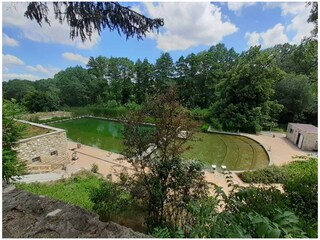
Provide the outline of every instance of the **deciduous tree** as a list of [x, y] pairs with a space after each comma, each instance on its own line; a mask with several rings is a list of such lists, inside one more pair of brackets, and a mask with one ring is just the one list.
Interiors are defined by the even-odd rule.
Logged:
[[[132, 189], [140, 186], [139, 196], [143, 198], [146, 203], [148, 229], [151, 230], [155, 227], [163, 226], [167, 226], [174, 229], [188, 221], [186, 213], [186, 207], [189, 202], [198, 199], [207, 194], [207, 184], [204, 178], [204, 174], [201, 169], [201, 164], [195, 161], [188, 162], [181, 159], [181, 153], [187, 149], [186, 142], [190, 137], [193, 124], [191, 120], [176, 100], [176, 94], [171, 88], [167, 93], [151, 97], [147, 102], [145, 108], [140, 112], [132, 116], [124, 121], [125, 126], [124, 137], [125, 155], [135, 168], [135, 172], [127, 185]], [[152, 116], [155, 122], [155, 127], [148, 127], [140, 125], [146, 116]], [[187, 132], [180, 132], [183, 130]]]

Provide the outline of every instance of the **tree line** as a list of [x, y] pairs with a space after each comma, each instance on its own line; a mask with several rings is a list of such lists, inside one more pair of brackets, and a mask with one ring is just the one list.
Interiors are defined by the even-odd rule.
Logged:
[[80, 66], [70, 67], [58, 73], [52, 78], [35, 81], [21, 80], [14, 79], [3, 83], [3, 95], [5, 99], [15, 99], [19, 103], [23, 105], [31, 112], [59, 110], [64, 107], [100, 106], [102, 107], [135, 104], [140, 105], [145, 103], [147, 96], [164, 91], [171, 87], [176, 87], [178, 95], [178, 99], [183, 106], [193, 112], [195, 117], [212, 124], [214, 128], [235, 131], [255, 132], [261, 129], [276, 126], [276, 123], [299, 122], [305, 122], [317, 125], [317, 40], [309, 38], [302, 41], [300, 45], [293, 45], [288, 43], [277, 45], [271, 48], [263, 49], [259, 46], [252, 47], [240, 54], [222, 44], [218, 44], [196, 54], [193, 53], [174, 62], [169, 53], [164, 53], [152, 64], [146, 59], [134, 62], [127, 58], [117, 57], [90, 57], [86, 69]]

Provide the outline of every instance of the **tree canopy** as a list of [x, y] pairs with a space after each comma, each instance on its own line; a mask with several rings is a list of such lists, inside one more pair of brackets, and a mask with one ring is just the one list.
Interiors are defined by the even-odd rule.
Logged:
[[[159, 28], [164, 25], [164, 20], [159, 18], [153, 19], [144, 16], [134, 11], [128, 7], [125, 7], [116, 2], [52, 2], [55, 19], [62, 23], [70, 25], [70, 38], [73, 39], [80, 36], [83, 42], [88, 38], [91, 39], [92, 33], [96, 31], [100, 35], [102, 30], [107, 29], [111, 31], [115, 30], [120, 34], [124, 34], [128, 38], [137, 36], [137, 39], [141, 39], [145, 36], [147, 32], [155, 30], [159, 31]], [[40, 26], [44, 23], [50, 24], [50, 19], [48, 18], [48, 14], [51, 9], [47, 5], [52, 3], [40, 2], [30, 2], [24, 15], [28, 18], [36, 21]]]

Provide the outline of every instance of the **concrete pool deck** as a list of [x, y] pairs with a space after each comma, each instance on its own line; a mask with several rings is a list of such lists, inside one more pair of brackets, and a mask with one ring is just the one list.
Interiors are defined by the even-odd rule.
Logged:
[[[62, 174], [63, 178], [67, 178], [73, 174], [82, 170], [91, 170], [93, 164], [98, 165], [98, 172], [105, 177], [110, 174], [112, 174], [113, 180], [116, 180], [116, 175], [122, 171], [133, 171], [131, 164], [124, 160], [121, 161], [122, 155], [82, 144], [80, 148], [77, 148], [77, 142], [68, 141], [69, 157], [71, 160], [73, 152], [77, 152], [78, 159], [72, 162], [66, 166], [66, 170], [59, 170], [55, 171]], [[292, 157], [299, 155], [307, 155], [311, 152], [300, 151], [296, 146], [286, 139], [284, 134], [276, 134], [274, 138], [272, 134], [267, 132], [260, 135], [246, 134], [242, 134], [248, 137], [252, 138], [261, 143], [268, 151], [272, 160], [272, 164], [279, 166], [293, 161]], [[205, 171], [205, 177], [208, 182], [222, 187], [225, 192], [229, 192], [229, 190], [225, 175], [217, 171], [213, 172], [209, 171]], [[240, 186], [248, 186], [249, 184], [243, 183], [236, 173], [232, 173], [233, 181]], [[211, 190], [213, 190], [212, 186]]]
[[313, 153], [311, 152], [303, 151], [287, 139], [285, 134], [280, 133], [266, 132], [262, 132], [258, 135], [250, 134], [240, 134], [258, 141], [267, 150], [269, 155], [270, 155], [271, 160], [271, 164], [278, 166], [280, 166], [288, 163], [293, 161], [292, 157], [297, 156], [308, 156], [306, 155]]

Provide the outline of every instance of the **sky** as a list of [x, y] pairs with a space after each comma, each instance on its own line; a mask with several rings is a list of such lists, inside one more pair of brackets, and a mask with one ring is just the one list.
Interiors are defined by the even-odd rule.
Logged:
[[169, 52], [175, 62], [180, 57], [206, 50], [211, 46], [220, 43], [225, 44], [228, 49], [233, 47], [237, 53], [248, 50], [251, 46], [260, 45], [265, 48], [284, 43], [299, 44], [304, 37], [309, 36], [313, 27], [312, 23], [307, 23], [307, 19], [310, 13], [310, 7], [306, 7], [305, 2], [161, 2], [122, 2], [121, 5], [130, 6], [133, 10], [152, 18], [163, 18], [165, 25], [161, 28], [160, 33], [148, 33], [144, 40], [138, 40], [134, 38], [127, 39], [116, 32], [111, 32], [107, 29], [102, 32], [100, 36], [94, 32], [91, 41], [82, 42], [80, 38], [73, 41], [69, 38], [69, 27], [65, 24], [61, 24], [54, 20], [53, 13], [49, 10], [49, 17], [51, 21], [51, 26], [45, 24], [41, 27], [35, 22], [24, 17], [27, 3], [8, 3], [2, 3], [2, 78], [4, 82], [13, 79], [25, 79], [33, 81], [41, 79], [53, 77], [56, 73], [69, 67], [79, 65], [85, 67], [90, 56], [95, 57], [101, 56], [110, 57], [127, 57], [133, 61], [147, 59], [154, 64], [163, 52]]

